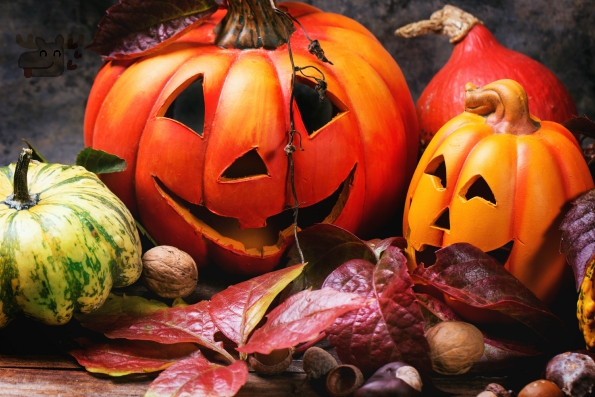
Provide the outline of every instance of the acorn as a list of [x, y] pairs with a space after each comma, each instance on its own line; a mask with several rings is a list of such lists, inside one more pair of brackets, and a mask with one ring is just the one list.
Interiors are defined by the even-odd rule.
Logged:
[[313, 346], [306, 350], [303, 356], [302, 368], [309, 378], [314, 380], [323, 378], [334, 368], [338, 365], [337, 361], [330, 353], [323, 349], [315, 346]]

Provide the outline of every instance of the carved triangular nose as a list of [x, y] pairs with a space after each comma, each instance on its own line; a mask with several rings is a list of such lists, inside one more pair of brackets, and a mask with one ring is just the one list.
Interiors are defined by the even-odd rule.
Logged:
[[257, 148], [254, 148], [238, 158], [223, 172], [220, 179], [224, 181], [234, 181], [244, 179], [250, 179], [256, 177], [265, 176], [269, 175], [267, 168], [262, 158], [258, 153]]
[[441, 213], [439, 217], [434, 222], [433, 226], [444, 230], [450, 230], [450, 216], [449, 209], [447, 206]]

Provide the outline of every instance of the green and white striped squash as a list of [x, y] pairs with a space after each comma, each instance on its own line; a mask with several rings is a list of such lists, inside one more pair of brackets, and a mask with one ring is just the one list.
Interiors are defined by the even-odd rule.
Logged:
[[59, 325], [68, 322], [75, 313], [87, 313], [102, 306], [112, 288], [130, 285], [139, 278], [142, 270], [140, 238], [133, 217], [123, 203], [92, 173], [78, 166], [31, 162], [31, 151], [24, 148], [18, 163], [0, 168], [0, 269], [0, 328], [21, 313], [50, 325]]

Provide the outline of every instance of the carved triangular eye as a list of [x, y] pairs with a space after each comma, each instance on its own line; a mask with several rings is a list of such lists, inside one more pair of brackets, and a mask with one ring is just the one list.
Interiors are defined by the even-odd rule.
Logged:
[[430, 161], [424, 172], [425, 173], [436, 177], [437, 187], [440, 188], [445, 188], [447, 185], [447, 180], [446, 167], [444, 157], [441, 155]]
[[255, 148], [249, 151], [234, 161], [223, 173], [220, 179], [226, 181], [251, 178], [259, 176], [269, 176], [267, 167]]
[[442, 212], [438, 218], [437, 218], [433, 224], [433, 226], [444, 230], [450, 230], [450, 214], [449, 209], [447, 206]]
[[466, 200], [471, 200], [472, 198], [479, 197], [495, 205], [496, 205], [496, 199], [492, 190], [487, 183], [483, 177], [479, 176], [475, 178], [470, 180], [466, 186], [461, 191], [460, 195], [465, 197]]
[[300, 113], [303, 122], [308, 134], [311, 135], [316, 131], [323, 127], [339, 114], [343, 112], [342, 105], [338, 105], [334, 103], [335, 99], [330, 99], [333, 97], [327, 93], [322, 102], [318, 93], [310, 84], [309, 80], [302, 80], [303, 82], [296, 81], [294, 87], [294, 93], [295, 101]]
[[205, 105], [203, 85], [203, 81], [202, 76], [200, 76], [181, 92], [178, 95], [168, 108], [164, 116], [178, 121], [191, 129], [201, 136], [203, 136], [205, 111]]

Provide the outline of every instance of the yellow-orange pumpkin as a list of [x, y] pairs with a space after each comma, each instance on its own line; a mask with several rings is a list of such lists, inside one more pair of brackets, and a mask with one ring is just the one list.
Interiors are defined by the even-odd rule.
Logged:
[[593, 187], [593, 182], [577, 142], [569, 131], [557, 123], [539, 120], [530, 114], [526, 94], [522, 86], [513, 80], [499, 80], [479, 88], [469, 83], [465, 88], [465, 112], [446, 123], [438, 132], [422, 156], [409, 188], [404, 216], [404, 230], [408, 239], [411, 256], [418, 262], [437, 248], [459, 242], [468, 242], [487, 252], [494, 253], [509, 271], [542, 300], [547, 303], [551, 302], [560, 286], [565, 265], [565, 257], [559, 252], [560, 238], [559, 226], [567, 204], [571, 199]]

